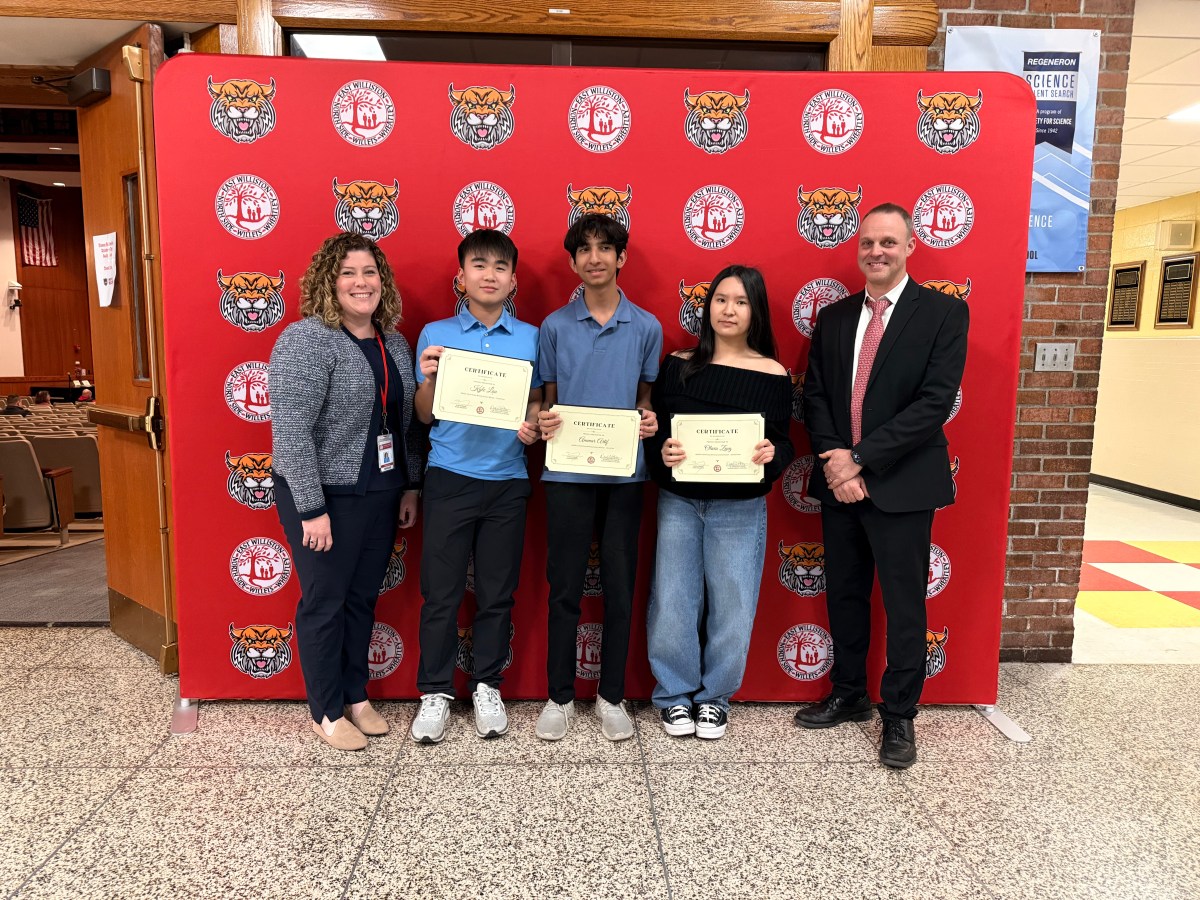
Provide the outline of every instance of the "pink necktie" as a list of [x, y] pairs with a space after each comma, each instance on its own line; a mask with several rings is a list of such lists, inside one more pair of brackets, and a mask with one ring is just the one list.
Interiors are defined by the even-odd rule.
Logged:
[[875, 356], [884, 331], [883, 314], [892, 302], [888, 298], [877, 300], [867, 299], [866, 303], [871, 311], [871, 317], [862, 340], [851, 400], [852, 445], [857, 445], [862, 440], [862, 415], [863, 403]]

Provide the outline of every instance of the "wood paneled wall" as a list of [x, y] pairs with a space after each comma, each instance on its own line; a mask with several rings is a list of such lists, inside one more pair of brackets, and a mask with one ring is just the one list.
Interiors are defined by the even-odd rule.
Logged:
[[[86, 256], [81, 194], [79, 188], [56, 188], [14, 181], [11, 186], [16, 244], [17, 279], [22, 285], [21, 329], [22, 347], [26, 377], [43, 376], [60, 380], [75, 369], [76, 362], [91, 373], [93, 366], [89, 313]], [[24, 266], [21, 257], [21, 244], [16, 215], [18, 193], [51, 200], [53, 230], [58, 266]]]

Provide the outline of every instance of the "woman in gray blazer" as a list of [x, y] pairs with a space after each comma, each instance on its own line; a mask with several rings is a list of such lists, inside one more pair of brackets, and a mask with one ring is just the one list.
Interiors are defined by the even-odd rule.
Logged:
[[368, 735], [386, 735], [389, 726], [367, 701], [368, 653], [377, 597], [398, 528], [409, 528], [415, 521], [423, 467], [420, 427], [413, 416], [414, 368], [409, 342], [395, 331], [402, 304], [386, 257], [372, 240], [350, 232], [329, 237], [314, 255], [300, 285], [302, 318], [284, 329], [272, 352], [269, 367], [276, 505], [291, 550], [302, 593], [295, 619], [301, 666], [315, 734], [340, 751], [365, 749]]

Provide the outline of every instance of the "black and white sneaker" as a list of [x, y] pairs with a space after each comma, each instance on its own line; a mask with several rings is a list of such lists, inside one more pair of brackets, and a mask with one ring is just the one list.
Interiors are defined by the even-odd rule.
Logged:
[[696, 733], [696, 725], [692, 717], [692, 712], [689, 706], [680, 704], [661, 710], [661, 719], [663, 727], [667, 734], [673, 736], [686, 736]]
[[700, 704], [695, 724], [695, 734], [698, 738], [707, 739], [720, 739], [725, 733], [728, 722], [728, 715], [725, 709], [714, 704]]

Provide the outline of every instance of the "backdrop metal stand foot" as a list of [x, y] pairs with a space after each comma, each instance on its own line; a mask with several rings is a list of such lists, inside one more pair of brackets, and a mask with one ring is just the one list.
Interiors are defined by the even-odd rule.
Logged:
[[1032, 741], [1032, 737], [1004, 713], [993, 705], [975, 705], [976, 710], [993, 726], [1011, 741], [1021, 743], [1027, 743]]
[[181, 697], [177, 695], [173, 705], [170, 730], [172, 735], [179, 735], [190, 734], [196, 730], [198, 723], [198, 709], [200, 701]]

